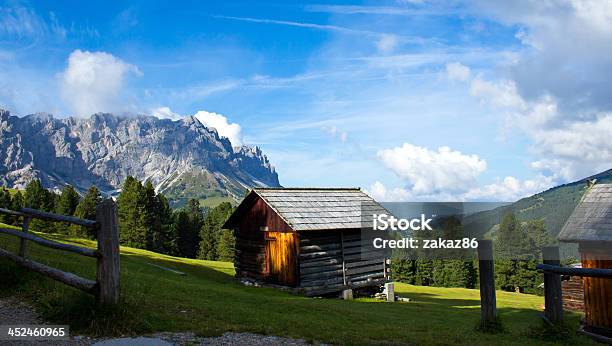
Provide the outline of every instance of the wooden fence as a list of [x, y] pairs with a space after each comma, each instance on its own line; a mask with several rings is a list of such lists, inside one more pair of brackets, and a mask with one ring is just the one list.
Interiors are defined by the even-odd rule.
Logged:
[[552, 324], [559, 324], [563, 322], [563, 301], [561, 283], [561, 275], [578, 276], [583, 277], [612, 278], [612, 269], [562, 267], [560, 264], [559, 247], [543, 247], [542, 252], [544, 260], [542, 264], [538, 264], [536, 268], [544, 272], [545, 309], [544, 316], [545, 320]]
[[[88, 220], [45, 212], [33, 209], [24, 208], [19, 211], [14, 211], [0, 208], [0, 213], [23, 218], [22, 230], [0, 228], [0, 233], [6, 234], [20, 238], [19, 254], [15, 254], [0, 248], [0, 257], [6, 258], [24, 267], [96, 296], [97, 302], [101, 304], [114, 304], [118, 302], [120, 294], [120, 276], [119, 237], [117, 207], [114, 201], [107, 199], [98, 206], [96, 212], [96, 221]], [[95, 281], [83, 278], [74, 274], [42, 264], [28, 258], [28, 242], [33, 242], [46, 247], [70, 252], [97, 259], [97, 272]], [[97, 249], [91, 249], [45, 239], [28, 232], [31, 219], [39, 219], [72, 224], [95, 230], [97, 234]]]

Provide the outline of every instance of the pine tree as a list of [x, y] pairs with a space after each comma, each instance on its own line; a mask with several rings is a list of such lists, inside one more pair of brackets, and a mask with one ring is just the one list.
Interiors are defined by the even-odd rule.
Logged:
[[[218, 247], [222, 233], [222, 227], [233, 211], [233, 206], [228, 202], [223, 202], [211, 210], [207, 215], [203, 223], [200, 233], [200, 250], [198, 254], [198, 258], [212, 260], [216, 260], [220, 257], [220, 252]], [[226, 247], [233, 246], [229, 236], [233, 238], [233, 234], [226, 234], [226, 244], [222, 245]]]
[[147, 229], [144, 224], [143, 215], [143, 204], [144, 189], [141, 183], [133, 177], [128, 176], [125, 181], [118, 199], [118, 207], [120, 234], [120, 244], [137, 248], [146, 248], [147, 244]]
[[56, 209], [56, 213], [70, 216], [74, 215], [77, 207], [80, 201], [80, 197], [76, 191], [71, 185], [67, 185], [62, 191], [58, 201]]
[[217, 260], [217, 238], [214, 230], [207, 227], [203, 227], [200, 236], [201, 240], [200, 241], [200, 248], [198, 254], [199, 259], [213, 260]]
[[[80, 202], [75, 209], [74, 215], [78, 217], [83, 219], [94, 220], [96, 219], [96, 211], [97, 207], [101, 201], [101, 195], [99, 191], [95, 186], [91, 186], [88, 190], [83, 198]], [[72, 228], [75, 229], [77, 234], [91, 238], [96, 238], [95, 230], [85, 227], [76, 226]]]
[[[41, 181], [37, 179], [31, 181], [26, 187], [24, 199], [24, 206], [30, 208], [51, 212], [55, 211], [55, 204], [57, 196], [56, 194], [43, 188]], [[43, 232], [53, 232], [58, 229], [58, 225], [51, 221], [35, 219], [31, 221], [30, 227], [35, 230]]]
[[42, 206], [46, 199], [45, 190], [42, 186], [41, 181], [37, 179], [33, 180], [26, 186], [24, 200], [24, 206], [28, 208], [37, 209], [42, 209]]
[[[24, 207], [24, 198], [22, 193], [18, 190], [12, 197], [11, 200], [11, 204], [10, 209], [16, 211], [22, 210], [20, 209]], [[8, 218], [10, 219], [9, 223], [13, 225], [17, 225], [18, 223], [18, 217], [12, 216]]]
[[155, 190], [151, 182], [152, 181], [147, 181], [141, 191], [140, 191], [142, 203], [141, 207], [142, 213], [141, 218], [143, 227], [146, 229], [146, 235], [145, 248], [155, 251], [159, 244], [161, 235], [161, 220], [158, 213], [158, 200], [156, 196]]
[[[1, 187], [0, 192], [0, 208], [7, 209], [11, 209], [11, 196], [10, 192], [6, 189]], [[11, 222], [10, 221], [10, 216], [5, 214], [0, 214], [0, 222], [7, 223]]]
[[235, 236], [231, 230], [224, 229], [221, 232], [217, 245], [217, 250], [218, 260], [222, 261], [233, 262], [235, 254]]
[[178, 251], [180, 256], [185, 257], [189, 257], [194, 258], [195, 254], [193, 244], [194, 238], [195, 240], [194, 228], [192, 224], [188, 213], [184, 210], [179, 210], [181, 211], [176, 212], [174, 219], [174, 231], [178, 237], [177, 242]]
[[155, 204], [154, 208], [155, 212], [155, 216], [153, 224], [152, 239], [152, 250], [158, 252], [173, 255], [177, 255], [177, 236], [175, 231], [175, 227], [173, 227], [173, 215], [167, 199], [161, 194], [155, 195]]

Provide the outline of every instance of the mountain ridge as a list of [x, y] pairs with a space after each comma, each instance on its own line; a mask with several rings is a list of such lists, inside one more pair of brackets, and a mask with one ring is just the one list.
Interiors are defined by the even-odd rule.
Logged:
[[531, 196], [520, 199], [513, 203], [490, 210], [481, 212], [466, 216], [464, 223], [473, 235], [478, 236], [482, 236], [493, 231], [494, 227], [500, 223], [503, 215], [510, 212], [514, 213], [519, 221], [538, 220], [544, 220], [548, 231], [552, 236], [556, 237], [591, 183], [612, 183], [612, 169], [604, 171], [576, 181], [556, 186]]
[[239, 199], [249, 187], [279, 187], [278, 175], [267, 157], [260, 148], [247, 146], [233, 147], [228, 139], [219, 135], [216, 129], [207, 127], [194, 117], [186, 117], [179, 120], [162, 119], [146, 115], [129, 116], [106, 113], [96, 113], [87, 118], [55, 118], [51, 113], [35, 113], [19, 118], [0, 108], [0, 184], [9, 187], [22, 188], [33, 179], [40, 179], [46, 188], [57, 189], [69, 184], [81, 192], [95, 184], [105, 195], [115, 195], [128, 174], [142, 181], [150, 180], [159, 192], [167, 192], [170, 199], [178, 199], [226, 196]]

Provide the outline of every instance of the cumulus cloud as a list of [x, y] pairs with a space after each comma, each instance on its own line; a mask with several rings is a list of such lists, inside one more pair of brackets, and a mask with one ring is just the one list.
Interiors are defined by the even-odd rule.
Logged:
[[75, 115], [84, 117], [97, 112], [107, 112], [124, 110], [121, 94], [127, 78], [131, 75], [139, 76], [142, 74], [138, 68], [108, 53], [102, 52], [94, 52], [75, 50], [69, 55], [67, 68], [60, 76], [61, 93], [63, 98], [71, 108]]
[[228, 118], [220, 114], [204, 111], [199, 111], [193, 116], [196, 118], [204, 125], [210, 128], [215, 128], [220, 136], [225, 137], [229, 139], [233, 146], [241, 146], [243, 143], [240, 124], [234, 123], [229, 123]]
[[488, 184], [481, 187], [472, 188], [461, 196], [461, 200], [498, 201], [515, 201], [521, 198], [533, 195], [556, 185], [552, 176], [546, 176], [539, 174], [534, 179], [520, 180], [512, 176], [508, 176], [503, 179], [499, 180], [492, 184]]
[[151, 110], [151, 114], [156, 117], [160, 119], [180, 120], [182, 117], [181, 115], [173, 112], [169, 107], [163, 106], [164, 107], [159, 107]]
[[477, 176], [486, 170], [487, 163], [476, 155], [467, 155], [447, 147], [440, 147], [436, 151], [406, 143], [402, 146], [378, 151], [377, 155], [383, 164], [409, 185], [412, 193], [423, 195], [443, 192], [450, 193], [455, 193], [464, 191], [475, 185]]
[[452, 80], [461, 81], [465, 81], [469, 79], [471, 71], [469, 67], [462, 64], [458, 62], [454, 62], [446, 64], [446, 70], [448, 78]]
[[445, 191], [439, 191], [434, 193], [424, 194], [419, 194], [410, 189], [402, 187], [387, 188], [382, 182], [377, 181], [364, 190], [376, 200], [382, 202], [432, 201], [462, 202], [469, 201], [497, 201], [512, 202], [546, 190], [556, 185], [553, 177], [540, 174], [533, 179], [521, 180], [512, 176], [508, 176], [502, 179], [498, 179], [493, 183], [480, 186], [473, 186], [465, 191], [454, 193], [449, 193]]
[[584, 0], [540, 1], [536, 0], [494, 1], [480, 0], [471, 4], [475, 7], [475, 14], [492, 16], [500, 22], [520, 28], [516, 35], [526, 47], [518, 57], [517, 61], [508, 68], [509, 78], [515, 81], [521, 96], [530, 101], [535, 100], [548, 93], [559, 100], [564, 116], [577, 118], [577, 109], [590, 108], [605, 111], [612, 109], [612, 100], [608, 92], [612, 87], [612, 81], [609, 77], [612, 73], [612, 6], [608, 1]]
[[540, 173], [550, 176], [558, 183], [573, 181], [610, 168], [612, 161], [612, 143], [609, 139], [612, 132], [612, 112], [601, 112], [586, 111], [581, 114], [585, 117], [571, 118], [563, 115], [558, 99], [551, 94], [544, 94], [535, 100], [527, 100], [520, 95], [517, 85], [513, 80], [503, 79], [493, 81], [484, 79], [479, 75], [467, 81], [469, 87], [470, 94], [482, 103], [502, 112], [506, 118], [506, 124], [527, 134], [533, 142], [530, 151], [539, 157], [529, 166]]
[[382, 202], [401, 202], [410, 201], [414, 199], [414, 197], [412, 193], [406, 189], [397, 187], [396, 188], [388, 189], [384, 184], [379, 181], [375, 181], [369, 188], [364, 189], [366, 193], [377, 201]]

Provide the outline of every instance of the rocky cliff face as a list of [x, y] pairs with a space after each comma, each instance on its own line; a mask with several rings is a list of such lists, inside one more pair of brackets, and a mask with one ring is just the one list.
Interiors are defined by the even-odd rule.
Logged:
[[158, 191], [168, 194], [170, 198], [203, 198], [213, 196], [225, 196], [240, 197], [248, 187], [280, 186], [277, 174], [265, 155], [257, 148], [245, 147], [233, 148], [227, 139], [219, 136], [215, 129], [205, 127], [195, 118], [189, 117], [176, 121], [148, 116], [129, 117], [98, 113], [87, 119], [66, 118], [58, 120], [49, 114], [40, 113], [21, 117], [11, 116], [9, 112], [0, 110], [0, 184], [9, 187], [22, 188], [31, 180], [38, 177], [47, 188], [60, 188], [68, 183], [83, 192], [93, 184], [107, 194], [115, 194], [127, 176], [131, 175], [141, 180], [150, 180]]

